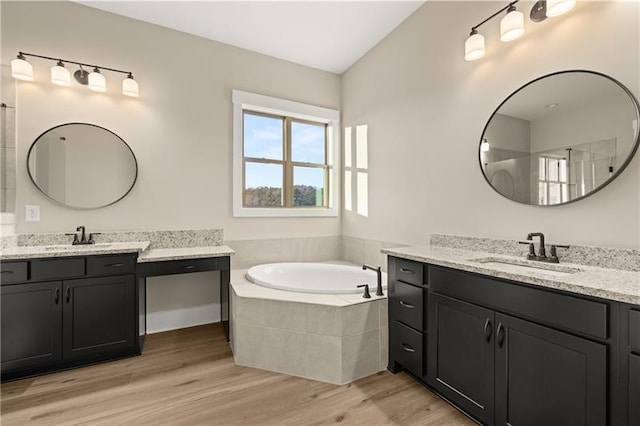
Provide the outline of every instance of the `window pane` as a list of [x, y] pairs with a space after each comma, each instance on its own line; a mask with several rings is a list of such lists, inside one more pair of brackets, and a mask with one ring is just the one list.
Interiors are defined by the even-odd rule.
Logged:
[[352, 211], [352, 175], [351, 171], [345, 171], [344, 176], [344, 194], [345, 200], [344, 199], [345, 206], [346, 211]]
[[546, 158], [544, 157], [539, 157], [539, 180], [547, 180], [546, 165]]
[[566, 159], [560, 159], [559, 162], [559, 181], [563, 182], [567, 182], [567, 174], [568, 164]]
[[547, 183], [545, 182], [539, 182], [538, 189], [538, 204], [542, 205], [546, 205], [547, 203]]
[[324, 192], [325, 172], [324, 168], [302, 167], [298, 166], [294, 168], [294, 177], [293, 206], [324, 206]]
[[245, 162], [245, 187], [243, 195], [244, 206], [283, 206], [283, 166], [280, 164], [269, 164], [250, 162]]
[[549, 183], [549, 195], [548, 204], [558, 204], [562, 201], [561, 198], [561, 189], [560, 184], [556, 183]]
[[297, 122], [293, 121], [291, 124], [291, 149], [292, 161], [297, 162], [304, 162], [321, 164], [325, 164], [325, 126]]
[[546, 180], [553, 181], [558, 181], [559, 173], [558, 175], [559, 167], [559, 163], [558, 159], [550, 158], [548, 160], [548, 179]]
[[368, 216], [368, 173], [357, 172], [357, 213], [363, 216]]
[[247, 157], [268, 159], [283, 160], [283, 131], [284, 121], [280, 118], [268, 117], [246, 113], [244, 115], [244, 156]]
[[366, 169], [368, 168], [368, 156], [367, 125], [361, 125], [356, 127], [356, 160], [357, 168]]
[[351, 127], [346, 127], [345, 130], [344, 138], [345, 142], [344, 147], [345, 145], [345, 155], [344, 159], [345, 167], [352, 167], [352, 131]]

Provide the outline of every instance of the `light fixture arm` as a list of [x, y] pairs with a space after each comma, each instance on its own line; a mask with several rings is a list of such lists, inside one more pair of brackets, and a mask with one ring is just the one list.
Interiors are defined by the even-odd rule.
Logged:
[[514, 8], [514, 5], [519, 2], [519, 0], [515, 0], [510, 3], [493, 14], [487, 18], [471, 28], [471, 30], [472, 34], [476, 32], [478, 28], [503, 12], [506, 11], [511, 8]]
[[98, 69], [110, 71], [130, 75], [128, 74], [133, 74], [129, 71], [122, 70], [85, 63], [63, 59], [28, 53], [23, 52], [19, 52], [18, 58], [27, 56], [55, 61], [56, 63], [60, 62], [73, 64], [81, 66], [85, 66], [91, 68], [98, 68]]

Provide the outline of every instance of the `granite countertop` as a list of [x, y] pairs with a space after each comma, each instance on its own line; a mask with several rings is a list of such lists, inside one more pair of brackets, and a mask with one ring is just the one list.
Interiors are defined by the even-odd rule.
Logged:
[[44, 245], [18, 246], [6, 248], [0, 251], [0, 260], [17, 260], [22, 259], [45, 258], [91, 255], [106, 254], [141, 253], [148, 248], [150, 242], [146, 241], [138, 242], [116, 242], [102, 243], [87, 245]]
[[138, 258], [138, 263], [187, 259], [218, 257], [229, 256], [236, 253], [230, 247], [223, 245], [218, 246], [189, 247], [175, 248], [166, 248], [150, 249], [143, 252]]
[[[556, 264], [542, 264], [542, 267], [548, 267], [555, 270], [546, 270], [534, 268], [522, 268], [512, 265], [480, 263], [474, 260], [483, 259], [504, 260], [516, 262], [521, 265], [539, 266], [542, 262], [528, 261], [519, 257], [435, 246], [429, 247], [405, 247], [394, 249], [381, 249], [382, 253], [401, 258], [477, 273], [494, 277], [518, 281], [537, 286], [556, 289], [574, 293], [633, 304], [640, 305], [640, 272], [629, 271], [566, 263]], [[561, 273], [566, 269], [571, 273]]]

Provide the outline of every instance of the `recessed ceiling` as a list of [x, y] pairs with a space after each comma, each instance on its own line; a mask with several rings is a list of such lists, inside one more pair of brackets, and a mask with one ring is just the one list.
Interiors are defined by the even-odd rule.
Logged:
[[346, 70], [392, 31], [425, 1], [401, 1], [394, 1], [158, 1], [77, 1], [84, 5], [210, 39], [293, 62], [340, 74]]

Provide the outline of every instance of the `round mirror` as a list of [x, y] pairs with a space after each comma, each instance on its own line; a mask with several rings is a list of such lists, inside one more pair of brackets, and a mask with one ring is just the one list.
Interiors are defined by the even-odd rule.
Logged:
[[38, 189], [51, 199], [68, 207], [89, 209], [103, 207], [117, 202], [129, 193], [135, 183], [137, 176], [137, 163], [131, 148], [118, 136], [112, 132], [99, 126], [82, 123], [68, 123], [49, 129], [38, 137], [30, 148], [27, 159], [29, 176]]
[[517, 202], [534, 205], [557, 205], [576, 201], [601, 189], [618, 176], [632, 159], [639, 142], [639, 106], [631, 92], [619, 82], [605, 75], [589, 71], [564, 71], [538, 78], [517, 90], [498, 106], [486, 125], [481, 138], [479, 149], [480, 164], [486, 180], [498, 193]]

